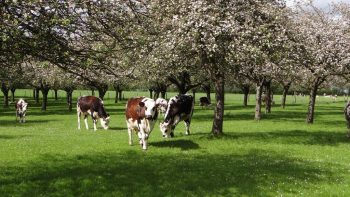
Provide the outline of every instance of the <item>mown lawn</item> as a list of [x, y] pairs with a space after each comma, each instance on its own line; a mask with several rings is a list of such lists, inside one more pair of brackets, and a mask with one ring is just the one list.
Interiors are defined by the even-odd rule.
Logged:
[[[76, 112], [67, 112], [62, 91], [60, 101], [53, 101], [51, 93], [47, 112], [43, 112], [29, 98], [31, 90], [23, 90], [16, 93], [28, 97], [30, 105], [26, 124], [15, 123], [15, 115], [13, 103], [9, 109], [0, 109], [0, 196], [163, 196], [350, 196], [350, 140], [346, 138], [346, 125], [343, 115], [344, 99], [340, 98], [334, 103], [328, 98], [319, 97], [317, 102], [315, 124], [309, 126], [305, 122], [307, 103], [307, 97], [298, 97], [296, 103], [292, 102], [292, 97], [288, 97], [288, 107], [284, 110], [279, 107], [280, 96], [275, 96], [276, 103], [271, 114], [263, 115], [263, 119], [259, 122], [254, 121], [254, 96], [252, 94], [248, 108], [241, 106], [243, 95], [226, 94], [226, 101], [224, 129], [225, 135], [219, 139], [211, 136], [210, 132], [212, 123], [213, 109], [202, 109], [196, 105], [191, 128], [192, 135], [184, 137], [184, 126], [181, 122], [175, 130], [175, 138], [166, 140], [162, 138], [157, 124], [150, 137], [148, 151], [142, 151], [138, 145], [129, 146], [124, 113], [125, 101], [114, 105], [113, 92], [107, 93], [105, 101], [107, 112], [111, 114], [111, 128], [106, 131], [100, 128], [96, 133], [92, 129], [92, 123], [89, 118], [90, 130], [77, 130]], [[140, 95], [148, 95], [148, 93], [125, 92], [125, 97]], [[82, 93], [75, 91], [75, 97], [89, 92], [83, 90]], [[197, 94], [197, 99], [203, 94]]]

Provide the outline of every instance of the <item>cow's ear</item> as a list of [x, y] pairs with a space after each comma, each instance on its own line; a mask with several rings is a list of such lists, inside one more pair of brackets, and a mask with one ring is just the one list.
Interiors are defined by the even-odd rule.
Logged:
[[145, 105], [145, 103], [143, 102], [139, 102], [139, 106], [142, 107], [146, 106]]

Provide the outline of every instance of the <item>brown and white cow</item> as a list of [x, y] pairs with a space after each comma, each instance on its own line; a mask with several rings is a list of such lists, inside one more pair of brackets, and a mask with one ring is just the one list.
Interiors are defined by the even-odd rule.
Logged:
[[83, 96], [78, 98], [77, 106], [78, 124], [78, 129], [80, 129], [80, 120], [81, 114], [83, 114], [85, 123], [86, 129], [89, 129], [87, 119], [87, 118], [89, 114], [92, 118], [94, 126], [94, 131], [96, 131], [97, 130], [96, 125], [97, 120], [100, 119], [101, 126], [106, 130], [108, 129], [109, 120], [110, 116], [106, 112], [103, 103], [103, 101], [99, 98], [92, 96]]
[[136, 98], [130, 98], [127, 103], [126, 108], [125, 114], [129, 137], [129, 144], [132, 145], [133, 143], [132, 136], [132, 132], [135, 131], [139, 138], [139, 142], [143, 150], [147, 150], [147, 141], [158, 117], [158, 104], [153, 99], [145, 97], [138, 97]]
[[20, 123], [24, 123], [25, 121], [26, 112], [28, 104], [25, 100], [21, 98], [22, 99], [19, 99], [16, 103], [16, 121], [18, 120], [18, 116], [20, 120], [19, 121]]
[[174, 97], [170, 98], [164, 120], [160, 125], [160, 129], [162, 133], [163, 137], [173, 137], [174, 135], [174, 130], [177, 124], [182, 120], [185, 122], [186, 130], [185, 134], [187, 135], [191, 134], [189, 129], [192, 116], [194, 107], [194, 100], [192, 96], [188, 95], [181, 94]]

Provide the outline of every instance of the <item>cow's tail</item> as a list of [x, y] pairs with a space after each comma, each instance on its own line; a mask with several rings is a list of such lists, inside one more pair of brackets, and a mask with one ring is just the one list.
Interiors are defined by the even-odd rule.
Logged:
[[80, 108], [80, 104], [78, 103], [80, 103], [80, 99], [83, 97], [81, 95], [79, 98], [78, 96], [77, 103], [77, 112]]

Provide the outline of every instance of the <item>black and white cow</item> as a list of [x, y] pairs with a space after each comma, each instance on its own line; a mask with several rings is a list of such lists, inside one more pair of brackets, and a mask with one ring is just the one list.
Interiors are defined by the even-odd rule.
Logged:
[[347, 126], [348, 130], [347, 137], [349, 137], [350, 139], [350, 103], [349, 101], [345, 107], [344, 112], [345, 118], [347, 122]]
[[181, 94], [174, 97], [170, 98], [167, 109], [164, 119], [164, 120], [160, 125], [160, 129], [162, 133], [163, 137], [173, 137], [174, 135], [174, 130], [177, 124], [182, 120], [184, 121], [186, 126], [186, 130], [185, 134], [187, 135], [191, 134], [189, 129], [193, 112], [194, 106], [194, 100], [192, 96], [188, 95]]
[[153, 99], [145, 97], [138, 97], [136, 98], [130, 98], [127, 103], [125, 113], [126, 121], [128, 130], [129, 138], [129, 145], [133, 145], [132, 134], [133, 130], [137, 134], [139, 138], [139, 142], [143, 150], [147, 150], [147, 142], [151, 132], [153, 129], [158, 117], [158, 105]]
[[80, 129], [80, 120], [81, 114], [83, 114], [85, 123], [86, 129], [89, 129], [87, 119], [87, 118], [89, 114], [92, 118], [94, 126], [94, 130], [96, 131], [97, 130], [96, 125], [97, 120], [100, 119], [101, 126], [106, 130], [108, 129], [109, 120], [110, 116], [106, 112], [104, 108], [103, 101], [99, 98], [92, 96], [83, 96], [78, 98], [77, 106], [78, 124], [78, 129]]
[[199, 102], [200, 100], [200, 106], [202, 106], [202, 108], [205, 107], [210, 106], [208, 105], [212, 105], [211, 104], [210, 100], [206, 97], [200, 97]]
[[24, 123], [25, 122], [25, 118], [28, 104], [25, 100], [21, 98], [22, 99], [19, 99], [16, 103], [16, 121], [18, 120], [18, 116], [20, 120], [20, 123]]

